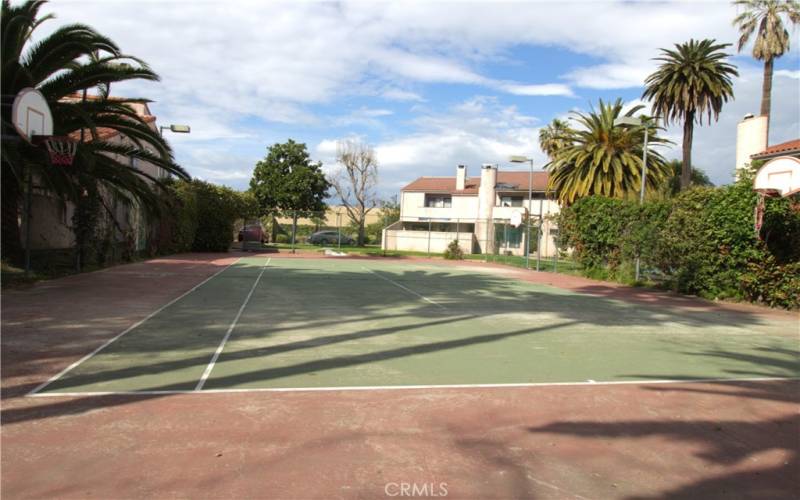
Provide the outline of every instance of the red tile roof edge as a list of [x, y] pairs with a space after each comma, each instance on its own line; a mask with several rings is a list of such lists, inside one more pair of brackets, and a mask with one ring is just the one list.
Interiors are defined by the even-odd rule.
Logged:
[[792, 140], [770, 146], [763, 151], [756, 154], [751, 155], [751, 158], [758, 159], [758, 158], [776, 155], [781, 153], [794, 152], [800, 152], [800, 138]]

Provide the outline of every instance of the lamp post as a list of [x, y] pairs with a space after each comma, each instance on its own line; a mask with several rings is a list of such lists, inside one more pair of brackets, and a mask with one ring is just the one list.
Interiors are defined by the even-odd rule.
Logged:
[[[165, 129], [167, 129], [174, 133], [185, 133], [187, 134], [191, 132], [191, 129], [189, 125], [181, 124], [171, 124], [168, 126], [159, 126], [159, 133], [163, 138], [163, 133]], [[159, 169], [159, 177], [161, 177], [162, 169]], [[171, 173], [166, 176], [171, 177]]]
[[[644, 126], [644, 143], [642, 155], [642, 164], [641, 183], [639, 204], [642, 205], [644, 201], [647, 167], [646, 167], [648, 147], [648, 133], [649, 129], [647, 119], [642, 117], [625, 116], [619, 117], [614, 120], [614, 126]], [[637, 251], [637, 255], [635, 263], [635, 281], [638, 282], [640, 277], [640, 258]]]
[[[513, 163], [529, 163], [530, 167], [529, 174], [528, 199], [528, 221], [526, 225], [526, 244], [525, 259], [526, 269], [530, 269], [529, 259], [530, 251], [530, 224], [532, 209], [532, 194], [533, 172], [533, 159], [525, 156], [515, 156], [510, 156], [509, 161]], [[540, 267], [539, 252], [538, 252], [541, 227], [541, 222], [537, 230], [537, 270], [538, 272]], [[541, 205], [540, 207], [540, 218], [541, 216]]]

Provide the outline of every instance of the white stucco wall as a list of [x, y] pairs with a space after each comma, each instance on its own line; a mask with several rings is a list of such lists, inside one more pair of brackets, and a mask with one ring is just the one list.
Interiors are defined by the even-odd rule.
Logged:
[[441, 254], [453, 240], [458, 239], [460, 247], [465, 254], [472, 254], [473, 241], [474, 235], [469, 232], [435, 232], [406, 230], [398, 229], [397, 230], [389, 229], [384, 232], [384, 236], [382, 246], [383, 250], [394, 250], [424, 252], [436, 253]]

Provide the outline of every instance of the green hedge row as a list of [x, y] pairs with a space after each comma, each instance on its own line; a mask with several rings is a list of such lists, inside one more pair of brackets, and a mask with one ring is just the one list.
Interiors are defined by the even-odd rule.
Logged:
[[647, 202], [642, 205], [632, 201], [594, 197], [587, 197], [564, 209], [558, 217], [562, 247], [570, 248], [587, 275], [627, 282], [633, 281], [633, 261], [640, 256], [645, 275], [657, 278], [673, 290], [713, 298], [734, 298], [789, 308], [800, 308], [800, 198], [768, 198], [760, 240], [754, 232], [754, 212], [758, 196], [752, 189], [752, 179], [744, 178], [735, 184], [716, 188], [696, 188], [686, 191], [671, 199]]
[[246, 194], [224, 187], [197, 180], [190, 181], [170, 180], [167, 186], [167, 191], [163, 198], [164, 208], [158, 224], [154, 253], [177, 253], [190, 251], [205, 252], [227, 252], [232, 242], [235, 221], [240, 218], [249, 217], [255, 212], [254, 201]]

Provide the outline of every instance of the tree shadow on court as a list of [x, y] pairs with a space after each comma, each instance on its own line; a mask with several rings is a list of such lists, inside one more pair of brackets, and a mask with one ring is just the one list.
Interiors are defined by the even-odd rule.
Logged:
[[[699, 450], [693, 455], [710, 465], [736, 469], [731, 472], [711, 474], [706, 478], [651, 495], [630, 497], [636, 499], [675, 498], [794, 498], [800, 491], [800, 442], [797, 435], [800, 419], [796, 409], [800, 402], [800, 382], [795, 378], [781, 380], [747, 381], [738, 380], [680, 384], [644, 384], [637, 389], [673, 397], [678, 405], [692, 404], [693, 398], [712, 398], [716, 406], [738, 408], [740, 413], [747, 415], [749, 407], [759, 408], [763, 401], [792, 404], [796, 410], [764, 417], [754, 411], [751, 418], [730, 420], [722, 418], [680, 419], [677, 415], [694, 412], [703, 406], [680, 406], [675, 409], [675, 416], [667, 419], [620, 421], [566, 420], [528, 429], [531, 433], [568, 435], [591, 441], [628, 441], [658, 436]], [[759, 348], [760, 354], [745, 354], [717, 349], [686, 353], [692, 355], [762, 364], [761, 377], [797, 377], [797, 351], [778, 347]], [[645, 380], [682, 379], [680, 373], [654, 375], [634, 375]], [[729, 374], [753, 376], [753, 372], [732, 370]], [[685, 394], [686, 398], [675, 398], [680, 394]]]
[[[483, 344], [575, 326], [619, 327], [619, 335], [626, 335], [625, 327], [652, 327], [662, 321], [698, 329], [722, 325], [743, 327], [759, 325], [762, 320], [755, 315], [739, 314], [729, 322], [716, 311], [690, 311], [638, 305], [594, 295], [581, 295], [525, 283], [500, 275], [432, 269], [408, 269], [398, 265], [389, 268], [367, 262], [337, 264], [337, 268], [317, 268], [298, 262], [296, 268], [276, 267], [267, 269], [231, 339], [255, 346], [222, 353], [226, 360], [265, 359], [249, 372], [211, 378], [215, 387], [236, 387], [301, 374], [319, 372]], [[49, 388], [65, 389], [146, 375], [160, 377], [144, 390], [192, 390], [198, 379], [176, 381], [170, 379], [176, 371], [194, 369], [199, 377], [228, 328], [259, 270], [257, 266], [234, 266], [218, 278], [105, 348], [95, 358], [104, 361], [94, 370], [69, 372]], [[498, 333], [462, 336], [445, 340], [385, 349], [379, 341], [373, 351], [303, 360], [287, 366], [270, 366], [270, 357], [330, 345], [384, 338], [394, 340], [412, 330], [427, 326], [446, 330], [451, 323], [478, 318], [494, 318], [510, 327]], [[3, 412], [4, 424], [86, 411], [89, 401], [62, 401], [40, 405], [29, 404]], [[36, 352], [37, 356], [74, 360], [76, 345], [88, 352], [97, 346], [70, 335], [64, 341], [54, 336], [48, 352]], [[136, 402], [136, 398], [95, 398], [98, 407]], [[5, 397], [20, 395], [33, 388], [26, 384], [5, 389]], [[277, 336], [292, 332], [302, 334], [298, 340], [276, 343]], [[549, 320], [547, 325], [525, 325], [538, 315]], [[325, 332], [331, 323], [347, 333], [332, 334]], [[381, 326], [381, 321], [403, 320], [403, 325]], [[57, 330], [65, 325], [53, 324], [42, 328]]]

